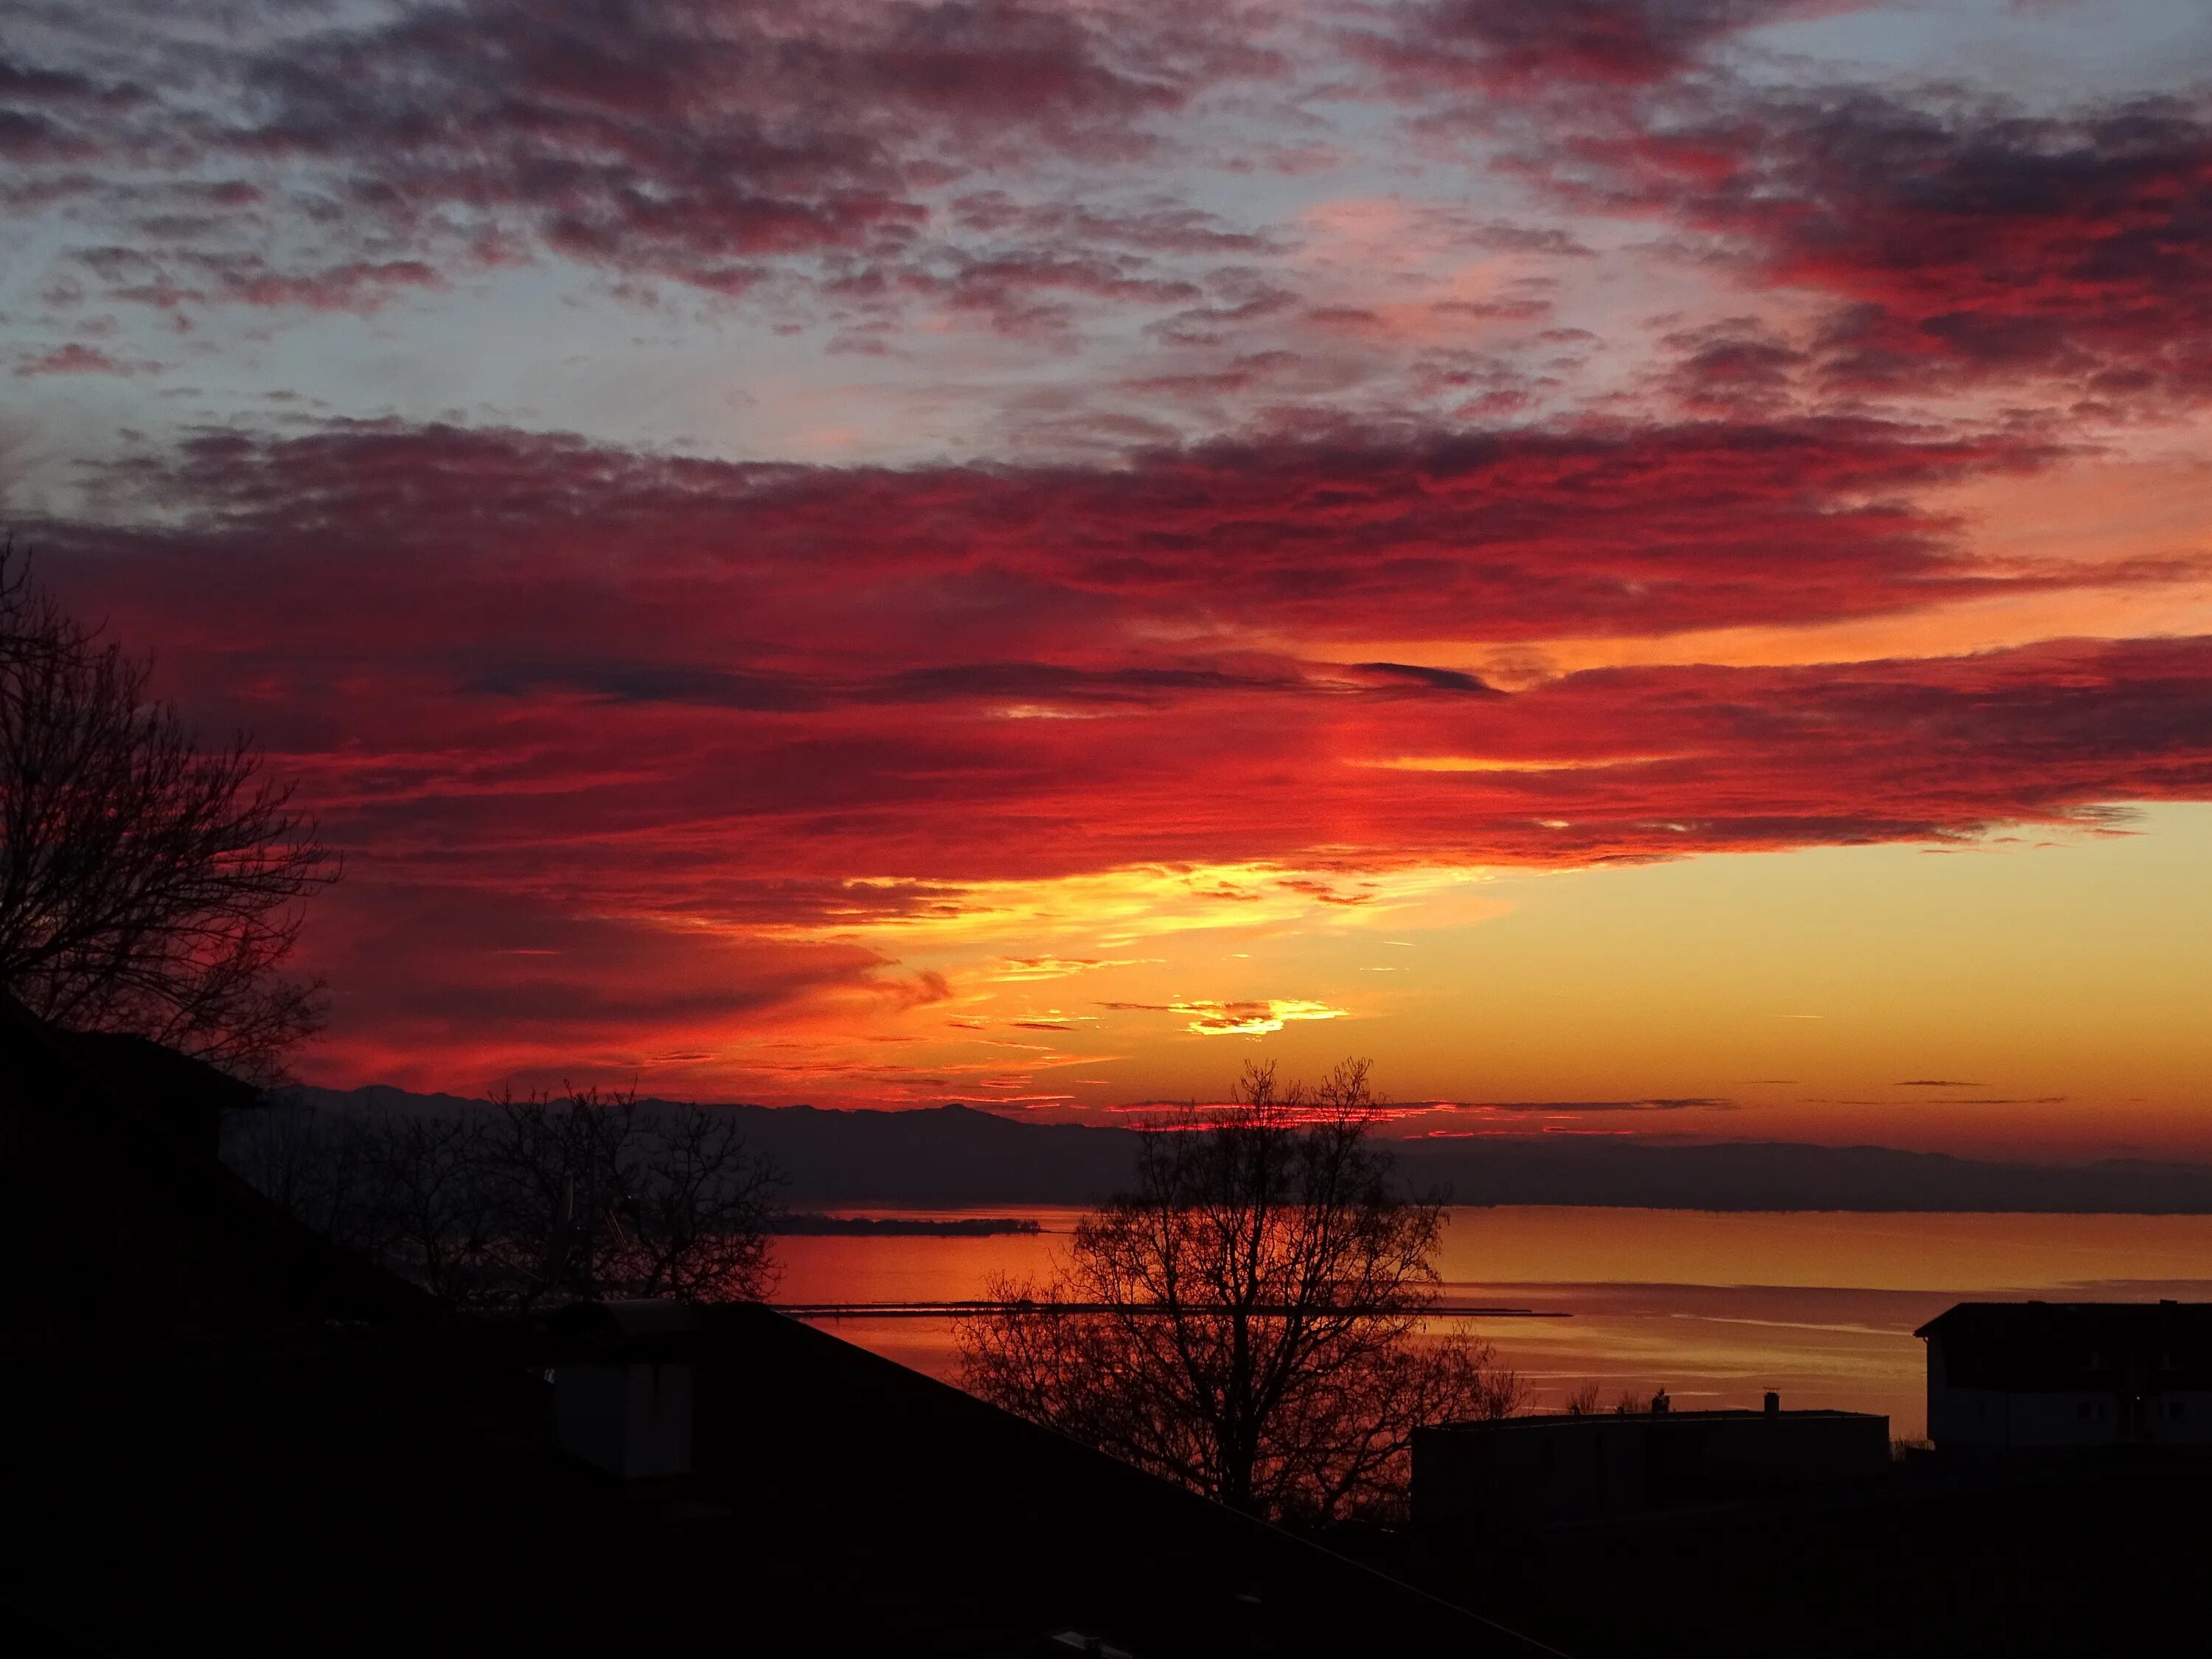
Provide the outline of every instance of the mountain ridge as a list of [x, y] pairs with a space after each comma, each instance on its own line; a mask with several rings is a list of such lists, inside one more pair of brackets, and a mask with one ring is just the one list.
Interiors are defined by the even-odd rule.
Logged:
[[[1394, 1140], [1390, 1145], [1413, 1188], [1470, 1206], [1518, 1204], [1676, 1209], [2212, 1214], [2212, 1165], [2128, 1158], [2060, 1164], [1986, 1159], [1880, 1146], [1751, 1140], [1692, 1144], [1531, 1135]], [[751, 1142], [785, 1170], [793, 1202], [940, 1206], [979, 1204], [1096, 1204], [1127, 1182], [1134, 1166], [1137, 1132], [1122, 1127], [1026, 1122], [961, 1104], [893, 1109], [726, 1104], [706, 1109], [736, 1115]], [[327, 1111], [447, 1115], [491, 1103], [374, 1085], [347, 1091], [301, 1085], [285, 1092], [289, 1103]], [[647, 1112], [691, 1104], [651, 1097], [636, 1103]]]

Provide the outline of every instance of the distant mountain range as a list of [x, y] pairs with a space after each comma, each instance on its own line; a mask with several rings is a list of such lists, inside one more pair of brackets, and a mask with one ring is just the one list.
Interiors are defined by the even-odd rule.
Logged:
[[[1753, 1142], [1692, 1145], [1629, 1139], [1522, 1136], [1394, 1142], [1410, 1184], [1462, 1205], [1577, 1205], [1719, 1210], [1964, 1211], [2114, 1213], [2212, 1213], [2212, 1165], [2117, 1159], [2069, 1165], [1981, 1160], [1880, 1147]], [[1137, 1139], [1128, 1128], [1026, 1122], [958, 1105], [895, 1111], [720, 1105], [787, 1175], [793, 1204], [1094, 1204], [1128, 1181]], [[482, 1108], [485, 1103], [374, 1085], [349, 1091], [302, 1086], [293, 1097], [319, 1110], [441, 1114]]]

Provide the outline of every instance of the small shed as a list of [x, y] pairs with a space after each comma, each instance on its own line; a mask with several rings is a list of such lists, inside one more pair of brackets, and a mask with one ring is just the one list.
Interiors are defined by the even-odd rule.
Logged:
[[678, 1301], [647, 1299], [576, 1304], [554, 1317], [549, 1334], [554, 1358], [550, 1369], [556, 1441], [560, 1449], [623, 1480], [656, 1480], [679, 1478], [691, 1472], [697, 1361], [706, 1325], [698, 1310]]

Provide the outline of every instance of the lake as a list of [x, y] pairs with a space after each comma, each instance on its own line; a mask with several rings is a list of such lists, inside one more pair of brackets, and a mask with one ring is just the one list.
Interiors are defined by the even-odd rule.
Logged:
[[[1553, 1319], [1482, 1318], [1468, 1322], [1529, 1384], [1534, 1406], [1555, 1405], [1594, 1380], [1608, 1404], [1625, 1391], [1644, 1398], [1662, 1384], [1678, 1407], [1754, 1406], [1770, 1388], [1790, 1407], [1829, 1407], [1887, 1413], [1895, 1436], [1917, 1437], [1924, 1431], [1923, 1351], [1912, 1329], [1960, 1299], [2212, 1300], [2212, 1218], [1937, 1213], [1754, 1213], [1522, 1206], [1450, 1210], [1440, 1267], [1453, 1301], [1528, 1308], [1571, 1316]], [[842, 1214], [1032, 1217], [1042, 1232], [986, 1237], [787, 1237], [775, 1241], [782, 1273], [775, 1299], [788, 1302], [950, 1301], [985, 1296], [993, 1274], [1044, 1275], [1080, 1212], [1045, 1206], [936, 1212], [848, 1208]], [[845, 1318], [819, 1322], [844, 1338], [927, 1372], [957, 1381], [948, 1321]]]

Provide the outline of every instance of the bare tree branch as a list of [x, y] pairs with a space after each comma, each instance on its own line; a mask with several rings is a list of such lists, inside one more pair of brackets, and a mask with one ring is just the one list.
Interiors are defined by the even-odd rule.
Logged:
[[1369, 1138], [1376, 1105], [1365, 1061], [1346, 1061], [1314, 1088], [1280, 1085], [1272, 1066], [1248, 1066], [1230, 1109], [1146, 1128], [1134, 1188], [1079, 1223], [1066, 1267], [1046, 1286], [996, 1283], [993, 1298], [1013, 1305], [964, 1318], [957, 1329], [967, 1386], [984, 1397], [1243, 1510], [1311, 1523], [1388, 1514], [1402, 1501], [1412, 1430], [1446, 1418], [1507, 1415], [1518, 1402], [1519, 1385], [1480, 1341], [1425, 1329], [1437, 1296], [1442, 1206], [1398, 1194], [1389, 1155]]
[[668, 1297], [701, 1302], [760, 1298], [775, 1279], [769, 1243], [782, 1177], [727, 1116], [697, 1106], [639, 1106], [634, 1095], [570, 1090], [565, 1095], [502, 1099], [489, 1109], [449, 1116], [357, 1117], [275, 1106], [232, 1126], [226, 1156], [249, 1181], [312, 1226], [459, 1306], [514, 1310], [598, 1297]]
[[0, 982], [42, 1017], [66, 1028], [140, 1034], [255, 1079], [273, 1076], [286, 1050], [319, 1024], [320, 986], [282, 975], [301, 925], [300, 901], [337, 877], [337, 863], [316, 841], [313, 824], [292, 806], [292, 790], [264, 777], [262, 754], [242, 733], [224, 748], [203, 750], [171, 706], [148, 696], [149, 666], [72, 620], [33, 578], [11, 544], [0, 544]]

